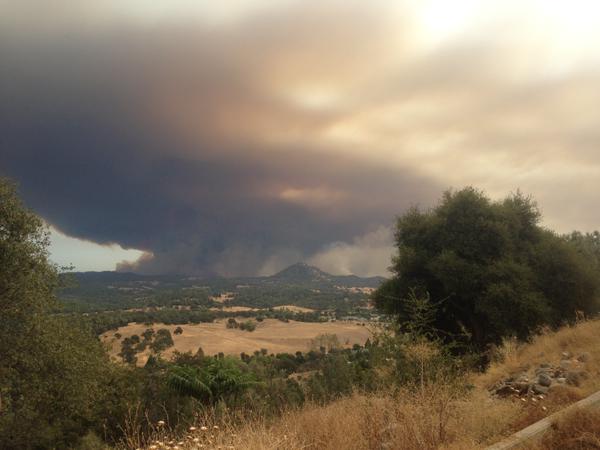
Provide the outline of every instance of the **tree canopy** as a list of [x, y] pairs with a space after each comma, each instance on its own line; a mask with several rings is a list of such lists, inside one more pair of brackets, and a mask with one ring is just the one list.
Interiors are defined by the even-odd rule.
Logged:
[[388, 313], [395, 314], [401, 322], [411, 321], [410, 295], [427, 296], [437, 305], [433, 326], [444, 339], [457, 339], [463, 335], [469, 345], [483, 351], [489, 344], [499, 343], [504, 336], [515, 336], [524, 339], [543, 325], [555, 326], [575, 320], [579, 311], [585, 314], [598, 312], [599, 279], [595, 264], [591, 264], [587, 254], [570, 241], [540, 226], [541, 213], [533, 199], [520, 193], [513, 194], [500, 201], [491, 201], [482, 191], [469, 187], [458, 191], [447, 191], [437, 206], [427, 211], [414, 207], [397, 219], [395, 241], [398, 251], [392, 262], [393, 277], [382, 285], [374, 294], [375, 305]]
[[91, 334], [51, 312], [57, 305], [54, 292], [59, 283], [58, 270], [48, 259], [48, 228], [36, 215], [25, 208], [17, 197], [14, 185], [0, 177], [0, 448], [65, 448], [77, 441], [92, 420], [100, 398], [102, 374], [107, 360], [101, 345]]

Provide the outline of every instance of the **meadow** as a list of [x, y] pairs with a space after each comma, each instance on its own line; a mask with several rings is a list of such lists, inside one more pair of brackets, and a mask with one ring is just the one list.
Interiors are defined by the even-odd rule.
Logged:
[[[220, 353], [237, 356], [243, 352], [251, 354], [262, 349], [267, 349], [269, 353], [285, 353], [306, 352], [310, 350], [314, 339], [321, 335], [336, 335], [341, 346], [350, 347], [356, 344], [363, 345], [371, 335], [371, 327], [348, 321], [326, 322], [303, 322], [291, 321], [285, 322], [274, 319], [267, 319], [257, 323], [256, 329], [251, 332], [239, 329], [227, 328], [225, 318], [211, 323], [188, 324], [181, 326], [183, 332], [179, 334], [174, 333], [177, 326], [158, 323], [151, 324], [131, 323], [126, 326], [101, 334], [101, 340], [109, 346], [109, 354], [116, 360], [120, 360], [118, 353], [120, 352], [122, 339], [136, 335], [141, 335], [148, 327], [157, 330], [163, 328], [168, 329], [173, 337], [174, 345], [164, 351], [163, 356], [168, 359], [175, 351], [195, 353], [200, 346], [206, 355], [214, 355]], [[138, 365], [144, 365], [150, 354], [150, 349], [138, 354]], [[118, 340], [115, 334], [120, 335]]]

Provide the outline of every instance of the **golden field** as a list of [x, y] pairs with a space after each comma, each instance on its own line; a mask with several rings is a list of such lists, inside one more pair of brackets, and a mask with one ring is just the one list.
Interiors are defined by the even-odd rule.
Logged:
[[[318, 336], [324, 334], [336, 334], [341, 346], [351, 346], [355, 344], [364, 344], [371, 334], [368, 326], [358, 325], [354, 322], [334, 322], [314, 323], [290, 321], [286, 323], [276, 319], [266, 319], [261, 322], [257, 322], [256, 330], [252, 332], [236, 329], [226, 328], [226, 318], [212, 323], [190, 324], [180, 325], [184, 333], [175, 336], [174, 331], [179, 325], [168, 325], [157, 323], [150, 325], [132, 323], [117, 330], [111, 330], [101, 335], [101, 339], [109, 346], [109, 352], [111, 356], [116, 358], [120, 351], [122, 339], [135, 334], [140, 335], [148, 328], [152, 328], [156, 331], [162, 328], [168, 329], [172, 334], [174, 345], [162, 354], [167, 358], [176, 350], [180, 352], [190, 351], [194, 353], [201, 347], [206, 355], [212, 355], [220, 352], [231, 355], [238, 355], [242, 352], [250, 354], [257, 350], [267, 349], [269, 353], [294, 353], [298, 351], [305, 352], [311, 350], [311, 341]], [[150, 353], [146, 350], [138, 355], [138, 364], [144, 365]], [[116, 333], [122, 334], [120, 340], [115, 338]], [[238, 318], [238, 321], [249, 320], [245, 318]]]

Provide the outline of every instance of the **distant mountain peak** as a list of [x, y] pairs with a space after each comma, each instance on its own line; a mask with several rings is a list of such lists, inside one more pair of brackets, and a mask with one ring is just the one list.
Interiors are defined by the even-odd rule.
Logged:
[[272, 276], [274, 278], [290, 281], [313, 281], [317, 280], [330, 279], [331, 275], [319, 269], [304, 262], [299, 262], [284, 269]]

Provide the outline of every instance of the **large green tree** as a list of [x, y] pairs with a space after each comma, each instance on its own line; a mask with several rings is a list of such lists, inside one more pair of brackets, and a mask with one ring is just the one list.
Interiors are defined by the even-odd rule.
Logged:
[[89, 333], [52, 312], [57, 310], [57, 302], [54, 293], [59, 284], [58, 269], [48, 261], [48, 231], [42, 220], [22, 205], [11, 182], [0, 178], [0, 448], [63, 448], [72, 446], [86, 431], [93, 420], [102, 397], [102, 381], [107, 359], [100, 343]]
[[462, 339], [479, 351], [507, 336], [516, 336], [523, 339], [543, 325], [556, 326], [575, 319], [578, 311], [588, 314], [598, 312], [599, 277], [588, 258], [571, 243], [540, 225], [540, 213], [535, 202], [519, 192], [500, 201], [491, 201], [482, 191], [469, 187], [455, 192], [446, 192], [437, 206], [427, 211], [414, 207], [398, 218], [395, 236], [398, 253], [393, 260], [393, 276], [374, 293], [375, 304], [387, 313], [396, 314], [401, 324], [411, 320], [410, 296], [429, 297], [436, 306], [433, 327], [446, 340]]

